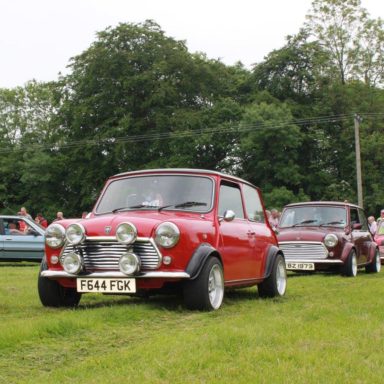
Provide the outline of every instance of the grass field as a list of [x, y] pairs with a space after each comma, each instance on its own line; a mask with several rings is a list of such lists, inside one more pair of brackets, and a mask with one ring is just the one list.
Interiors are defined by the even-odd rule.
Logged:
[[278, 300], [259, 300], [256, 287], [228, 293], [220, 311], [207, 313], [187, 311], [178, 297], [156, 297], [148, 299], [128, 298], [120, 296], [85, 295], [78, 310], [48, 309], [41, 306], [36, 289], [38, 267], [35, 263], [8, 264], [2, 263], [0, 269], [0, 383], [227, 383], [382, 383], [384, 374], [384, 272], [370, 276], [361, 271], [356, 279], [343, 278], [337, 275], [291, 275], [288, 281], [288, 290], [285, 298]]

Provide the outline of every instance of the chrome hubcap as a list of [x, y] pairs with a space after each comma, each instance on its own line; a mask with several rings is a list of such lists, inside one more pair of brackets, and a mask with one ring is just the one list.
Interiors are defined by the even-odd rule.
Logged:
[[287, 281], [287, 277], [286, 273], [285, 264], [282, 260], [280, 260], [277, 267], [276, 272], [276, 276], [277, 290], [280, 296], [283, 296], [285, 292], [286, 288]]
[[224, 288], [223, 275], [221, 269], [219, 265], [215, 264], [211, 269], [209, 274], [208, 283], [208, 290], [209, 298], [211, 305], [213, 309], [218, 309], [221, 305], [223, 298], [224, 292]]

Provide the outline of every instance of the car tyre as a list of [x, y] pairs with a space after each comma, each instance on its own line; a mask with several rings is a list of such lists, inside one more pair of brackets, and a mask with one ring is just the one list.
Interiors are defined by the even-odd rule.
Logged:
[[210, 257], [204, 265], [199, 275], [194, 280], [186, 281], [183, 287], [183, 293], [185, 306], [190, 309], [197, 310], [206, 310], [210, 311], [219, 309], [223, 301], [224, 295], [224, 280], [222, 264], [217, 257]]
[[275, 259], [273, 265], [272, 270], [270, 274], [262, 283], [258, 284], [258, 289], [259, 297], [265, 298], [269, 297], [284, 296], [286, 290], [287, 280], [287, 275], [285, 261], [282, 255], [278, 254]]
[[81, 293], [78, 293], [75, 288], [67, 288], [63, 287], [58, 283], [54, 280], [51, 280], [45, 277], [41, 276], [41, 271], [48, 270], [47, 265], [45, 260], [43, 258], [40, 268], [38, 280], [38, 291], [41, 303], [47, 307], [75, 307], [78, 305], [81, 298]]
[[356, 252], [355, 250], [351, 250], [345, 263], [345, 264], [342, 269], [342, 273], [344, 276], [351, 277], [356, 277], [357, 275], [357, 259]]
[[376, 248], [375, 254], [371, 263], [367, 265], [366, 265], [365, 269], [367, 273], [376, 273], [380, 272], [381, 268], [381, 261], [379, 252]]

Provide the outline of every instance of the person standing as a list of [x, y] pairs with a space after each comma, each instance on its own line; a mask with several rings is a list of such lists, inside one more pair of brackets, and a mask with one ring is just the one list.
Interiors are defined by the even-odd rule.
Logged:
[[368, 218], [368, 222], [369, 230], [373, 237], [376, 233], [377, 229], [377, 222], [375, 220], [374, 216], [369, 216]]
[[[30, 214], [28, 213], [26, 208], [25, 207], [21, 207], [20, 212], [18, 213], [19, 215], [29, 219], [32, 221], [33, 220]], [[27, 231], [27, 225], [24, 220], [20, 220], [19, 223], [19, 227], [20, 231], [25, 232]]]
[[269, 218], [269, 223], [273, 230], [275, 230], [277, 228], [279, 221], [279, 213], [276, 209], [272, 209], [271, 212], [271, 214]]
[[47, 228], [48, 224], [47, 220], [43, 217], [42, 213], [38, 213], [35, 219], [36, 224], [37, 223], [44, 228]]
[[383, 208], [380, 212], [380, 216], [377, 220], [377, 223], [383, 220], [384, 220], [384, 210]]
[[53, 221], [59, 221], [64, 219], [63, 212], [58, 211], [56, 215], [56, 219]]

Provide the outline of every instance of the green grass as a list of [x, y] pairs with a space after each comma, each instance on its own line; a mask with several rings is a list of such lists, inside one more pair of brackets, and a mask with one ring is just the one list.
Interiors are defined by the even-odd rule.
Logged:
[[36, 290], [38, 266], [34, 264], [2, 264], [0, 269], [0, 383], [231, 383], [382, 383], [384, 374], [384, 272], [374, 275], [362, 272], [353, 280], [336, 275], [293, 275], [289, 278], [286, 298], [276, 300], [259, 300], [256, 287], [228, 293], [221, 310], [209, 313], [188, 311], [183, 308], [181, 299], [177, 297], [156, 297], [149, 299], [130, 298], [119, 296], [84, 295], [78, 310], [48, 309], [41, 306]]

